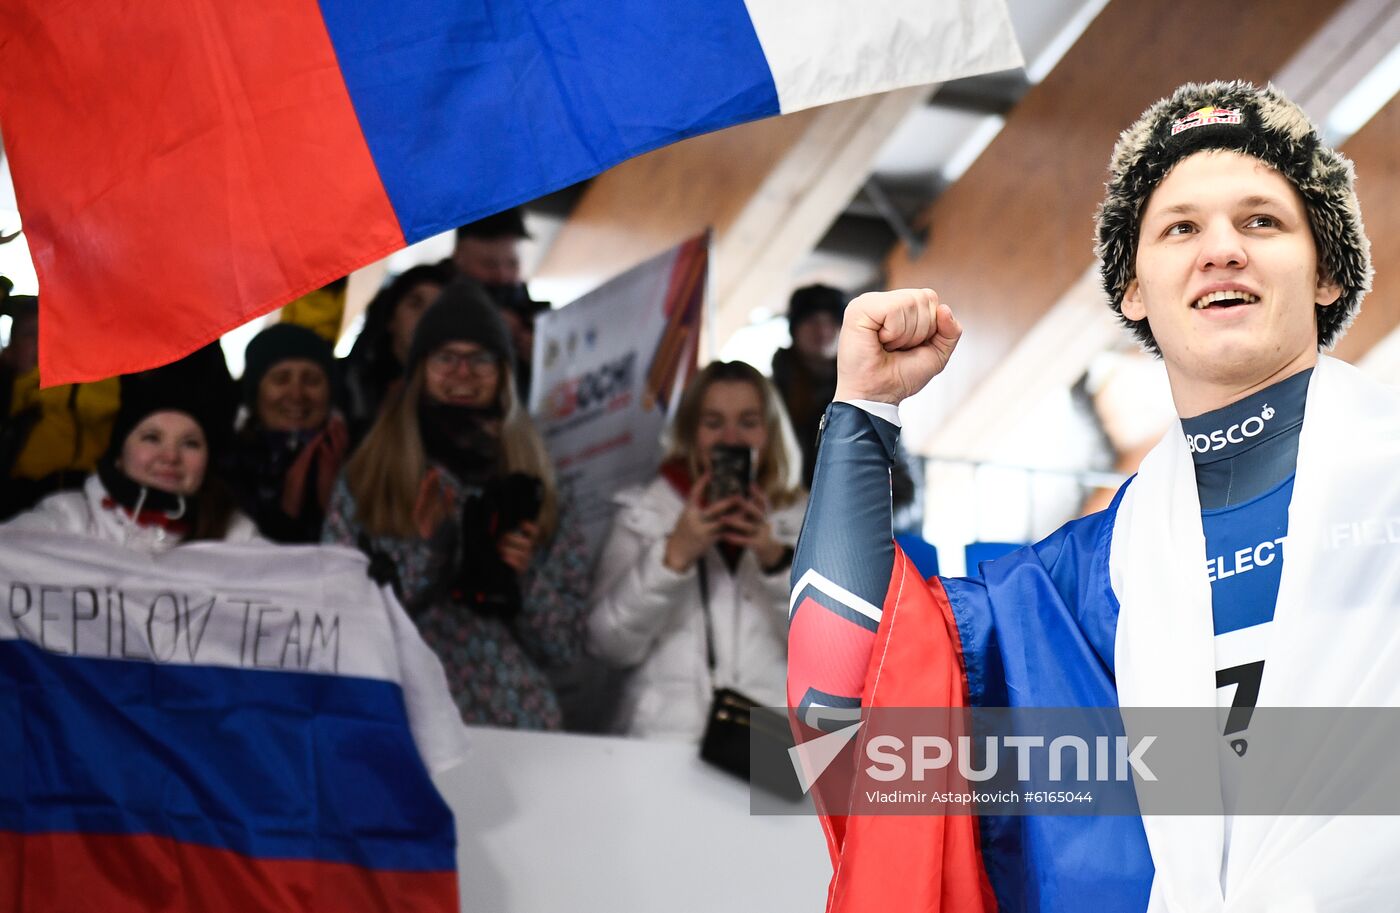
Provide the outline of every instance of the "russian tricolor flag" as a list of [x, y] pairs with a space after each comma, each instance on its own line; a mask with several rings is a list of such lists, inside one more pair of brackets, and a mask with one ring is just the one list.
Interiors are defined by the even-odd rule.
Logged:
[[0, 7], [0, 122], [41, 287], [41, 374], [46, 384], [95, 379], [171, 361], [244, 322], [403, 246], [582, 179], [641, 152], [728, 125], [857, 96], [1020, 64], [1003, 0], [705, 0], [422, 0], [399, 5], [378, 0], [141, 0], [14, 0]]
[[448, 913], [458, 910], [455, 820], [429, 776], [459, 759], [464, 734], [439, 664], [400, 607], [366, 577], [362, 556], [345, 549], [209, 543], [187, 545], [155, 558], [85, 537], [0, 529], [0, 858], [0, 910], [16, 913], [92, 910], [107, 913], [242, 913], [269, 910], [309, 913]]

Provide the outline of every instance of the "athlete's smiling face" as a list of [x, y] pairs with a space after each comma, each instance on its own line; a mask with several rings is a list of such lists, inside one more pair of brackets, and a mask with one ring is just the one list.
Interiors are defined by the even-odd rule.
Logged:
[[1341, 289], [1319, 273], [1316, 247], [1301, 196], [1283, 176], [1257, 159], [1230, 151], [1210, 151], [1195, 154], [1178, 163], [1150, 196], [1141, 220], [1135, 275], [1123, 299], [1123, 314], [1133, 320], [1146, 318], [1162, 352], [1179, 414], [1189, 416], [1223, 406], [1317, 362], [1316, 305], [1334, 305]]

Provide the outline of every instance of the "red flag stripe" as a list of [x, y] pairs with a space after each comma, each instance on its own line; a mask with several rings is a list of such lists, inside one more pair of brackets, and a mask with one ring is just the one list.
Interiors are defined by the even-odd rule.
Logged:
[[376, 871], [340, 863], [294, 860], [264, 860], [160, 837], [135, 835], [48, 834], [32, 835], [0, 832], [0, 908], [13, 913], [72, 913], [100, 910], [104, 913], [246, 913], [261, 910], [298, 913], [454, 913], [458, 908], [456, 872]]
[[[872, 910], [918, 910], [924, 913], [991, 913], [998, 908], [981, 855], [977, 817], [969, 816], [922, 817], [895, 814], [822, 818], [837, 867], [828, 894], [828, 913], [865, 913]], [[967, 707], [968, 689], [962, 665], [960, 639], [949, 601], [938, 577], [925, 582], [907, 556], [896, 546], [895, 563], [863, 692], [863, 707]]]
[[[236, 0], [148, 0], [139, 4], [21, 0], [0, 7], [8, 64], [0, 70], [0, 120], [41, 288], [40, 369], [44, 385], [98, 379], [174, 360], [246, 321], [399, 248], [405, 241], [366, 144], [316, 2], [305, 0], [259, 6], [256, 16]], [[29, 198], [30, 188], [43, 188], [43, 199]], [[94, 94], [95, 84], [120, 87]]]

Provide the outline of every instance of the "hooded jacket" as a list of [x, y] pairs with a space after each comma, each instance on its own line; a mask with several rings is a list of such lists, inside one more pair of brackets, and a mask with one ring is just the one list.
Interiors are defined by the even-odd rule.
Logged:
[[[785, 694], [788, 567], [765, 575], [752, 553], [745, 550], [733, 575], [715, 548], [704, 555], [715, 643], [716, 667], [712, 678], [707, 667], [704, 616], [696, 567], [679, 574], [663, 565], [665, 543], [685, 506], [672, 484], [660, 476], [648, 485], [626, 488], [613, 497], [618, 509], [596, 570], [589, 633], [591, 651], [614, 666], [633, 668], [624, 688], [616, 726], [627, 734], [700, 742], [715, 687], [729, 687], [767, 706], [780, 706]], [[806, 505], [805, 497], [769, 514], [776, 539], [794, 545]]]
[[[30, 511], [20, 515], [5, 526], [10, 529], [68, 533], [91, 536], [106, 541], [120, 544], [148, 554], [160, 554], [185, 541], [158, 523], [139, 523], [126, 510], [114, 504], [100, 478], [95, 474], [87, 479], [82, 489], [51, 495]], [[224, 541], [237, 542], [255, 541], [259, 538], [255, 527], [243, 514], [235, 514], [231, 519]]]

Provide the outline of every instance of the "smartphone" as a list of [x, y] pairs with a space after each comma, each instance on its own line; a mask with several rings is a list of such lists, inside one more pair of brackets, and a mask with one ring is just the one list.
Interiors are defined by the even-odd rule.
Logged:
[[750, 486], [753, 480], [752, 453], [749, 448], [735, 445], [715, 445], [710, 452], [710, 480], [705, 493], [706, 504], [713, 504], [736, 495], [748, 497]]
[[544, 494], [543, 483], [536, 477], [521, 473], [511, 473], [500, 479], [493, 491], [490, 507], [492, 514], [492, 525], [497, 535], [517, 529], [526, 521], [533, 522], [537, 520], [542, 507]]

